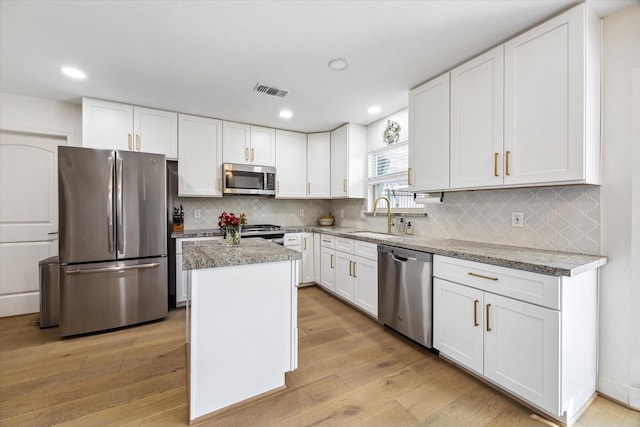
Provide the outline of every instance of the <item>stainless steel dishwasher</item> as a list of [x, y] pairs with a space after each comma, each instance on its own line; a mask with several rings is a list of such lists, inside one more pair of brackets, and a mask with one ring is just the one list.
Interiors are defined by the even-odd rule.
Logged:
[[378, 294], [379, 320], [386, 325], [400, 333], [428, 348], [432, 348], [432, 298], [433, 290], [432, 267], [432, 254], [428, 253], [383, 245], [378, 245]]

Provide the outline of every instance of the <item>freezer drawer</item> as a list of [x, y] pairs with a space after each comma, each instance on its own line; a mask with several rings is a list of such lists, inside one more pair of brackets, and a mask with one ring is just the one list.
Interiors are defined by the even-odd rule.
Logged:
[[115, 328], [167, 317], [167, 257], [157, 257], [135, 260], [61, 266], [60, 312], [60, 336], [70, 336]]

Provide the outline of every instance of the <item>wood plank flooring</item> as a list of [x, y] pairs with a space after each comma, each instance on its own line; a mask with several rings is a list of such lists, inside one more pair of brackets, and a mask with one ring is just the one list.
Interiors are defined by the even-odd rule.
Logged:
[[[544, 423], [530, 417], [531, 411], [417, 345], [387, 330], [374, 321], [314, 287], [299, 290], [299, 369], [286, 375], [288, 389], [217, 416], [199, 424], [203, 426], [428, 426], [531, 426], [544, 427]], [[37, 314], [0, 319], [0, 426], [139, 426], [143, 425], [182, 426], [188, 424], [187, 394], [185, 364], [185, 310], [175, 310], [167, 320], [105, 333], [60, 340], [57, 328], [41, 330], [34, 324]], [[625, 408], [599, 396], [577, 423], [578, 427], [615, 426], [640, 426], [640, 413]]]

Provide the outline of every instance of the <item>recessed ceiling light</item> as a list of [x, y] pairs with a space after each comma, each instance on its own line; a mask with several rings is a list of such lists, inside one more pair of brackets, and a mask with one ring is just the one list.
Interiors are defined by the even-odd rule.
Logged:
[[349, 67], [347, 66], [349, 65], [348, 61], [344, 58], [334, 58], [328, 63], [328, 67], [333, 70], [336, 71], [340, 71], [344, 70]]
[[281, 118], [288, 119], [292, 117], [292, 112], [288, 110], [282, 110], [279, 114]]
[[86, 78], [86, 74], [82, 71], [78, 69], [70, 67], [62, 67], [61, 70], [62, 73], [69, 77], [77, 79], [82, 79]]
[[382, 109], [378, 106], [372, 106], [368, 109], [368, 113], [371, 114], [376, 114], [380, 112], [381, 110]]

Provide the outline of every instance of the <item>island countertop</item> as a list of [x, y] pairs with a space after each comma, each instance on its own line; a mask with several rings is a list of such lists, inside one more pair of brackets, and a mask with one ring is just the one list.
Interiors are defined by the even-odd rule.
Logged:
[[225, 240], [208, 240], [184, 242], [182, 247], [183, 253], [183, 270], [191, 270], [224, 267], [242, 265], [296, 260], [300, 260], [302, 256], [299, 252], [292, 250], [280, 245], [258, 238], [244, 239], [239, 247], [230, 247]]

